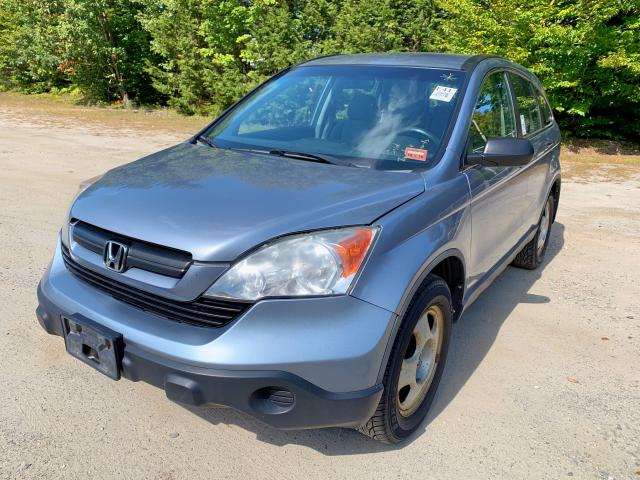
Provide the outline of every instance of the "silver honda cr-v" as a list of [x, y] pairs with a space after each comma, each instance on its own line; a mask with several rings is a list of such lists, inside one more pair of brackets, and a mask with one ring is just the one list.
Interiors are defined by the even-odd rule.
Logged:
[[192, 405], [223, 404], [243, 411], [281, 429], [350, 425], [381, 441], [398, 442], [412, 433], [428, 413], [445, 365], [452, 324], [508, 264], [534, 269], [543, 259], [560, 194], [559, 131], [539, 81], [524, 68], [496, 57], [429, 54], [373, 54], [320, 58], [283, 71], [246, 96], [189, 141], [115, 169], [83, 185], [62, 228], [53, 260], [38, 288], [38, 321], [47, 332], [64, 337], [67, 352], [114, 379], [142, 380], [163, 388], [170, 399]]

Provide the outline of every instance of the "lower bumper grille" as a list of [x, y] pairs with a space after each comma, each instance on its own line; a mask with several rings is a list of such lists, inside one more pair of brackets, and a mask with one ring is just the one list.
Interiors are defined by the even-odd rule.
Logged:
[[190, 302], [182, 302], [169, 299], [126, 285], [84, 267], [79, 264], [72, 259], [68, 250], [62, 246], [62, 254], [66, 268], [78, 278], [119, 300], [136, 307], [163, 317], [180, 322], [209, 327], [221, 327], [232, 321], [249, 308], [252, 304], [248, 303], [216, 300], [202, 297]]

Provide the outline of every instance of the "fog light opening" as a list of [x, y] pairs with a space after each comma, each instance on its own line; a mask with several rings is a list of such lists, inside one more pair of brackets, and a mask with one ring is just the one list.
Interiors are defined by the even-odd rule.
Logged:
[[255, 410], [264, 414], [281, 414], [289, 411], [295, 406], [295, 395], [287, 388], [271, 386], [262, 388], [254, 391], [249, 400], [250, 406]]

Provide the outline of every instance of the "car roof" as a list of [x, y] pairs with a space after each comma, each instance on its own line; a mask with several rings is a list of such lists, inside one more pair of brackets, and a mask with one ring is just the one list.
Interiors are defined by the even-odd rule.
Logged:
[[321, 57], [305, 62], [300, 65], [307, 66], [348, 65], [366, 65], [399, 66], [419, 67], [452, 69], [469, 71], [474, 69], [477, 64], [481, 61], [488, 58], [498, 58], [487, 55], [471, 55], [436, 53], [416, 52], [400, 52], [398, 53], [376, 53], [341, 55], [334, 55]]

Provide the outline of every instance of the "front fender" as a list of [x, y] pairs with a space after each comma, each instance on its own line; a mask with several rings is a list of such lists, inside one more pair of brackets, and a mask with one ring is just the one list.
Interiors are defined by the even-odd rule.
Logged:
[[457, 177], [434, 187], [379, 220], [383, 229], [372, 253], [351, 295], [395, 313], [393, 317], [385, 351], [377, 379], [382, 380], [393, 343], [405, 312], [423, 281], [442, 260], [451, 256], [457, 257], [465, 268], [471, 241], [470, 195], [466, 178]]
[[468, 184], [463, 175], [430, 188], [424, 193], [391, 212], [379, 220], [382, 230], [373, 252], [352, 292], [353, 296], [400, 315], [404, 313], [406, 300], [411, 298], [426, 275], [437, 263], [435, 259], [442, 259], [446, 252], [454, 253], [464, 263], [470, 249], [471, 231]]

